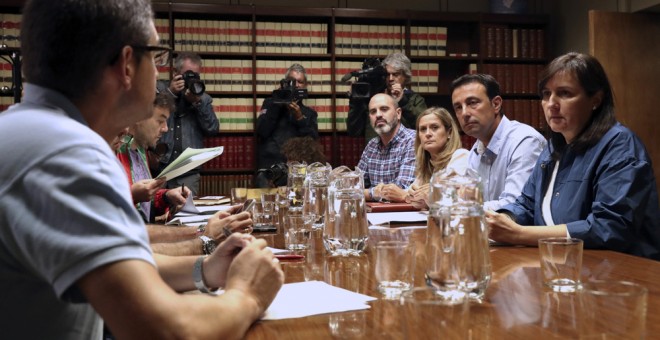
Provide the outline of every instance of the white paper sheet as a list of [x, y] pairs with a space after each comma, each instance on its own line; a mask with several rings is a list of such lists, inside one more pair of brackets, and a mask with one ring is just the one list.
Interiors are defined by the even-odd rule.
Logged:
[[388, 222], [400, 223], [419, 222], [426, 222], [428, 214], [427, 212], [412, 211], [414, 212], [395, 212], [373, 213], [368, 213], [367, 216], [369, 223], [373, 225], [376, 225]]
[[359, 310], [369, 309], [368, 301], [376, 300], [376, 298], [339, 288], [320, 281], [311, 281], [295, 283], [285, 284], [278, 293], [273, 302], [267, 310], [262, 320], [274, 320], [303, 317], [322, 314]]
[[191, 148], [187, 148], [182, 152], [180, 156], [171, 163], [161, 172], [157, 178], [165, 177], [170, 180], [184, 174], [189, 171], [222, 154], [224, 147], [222, 146], [217, 147], [200, 149]]

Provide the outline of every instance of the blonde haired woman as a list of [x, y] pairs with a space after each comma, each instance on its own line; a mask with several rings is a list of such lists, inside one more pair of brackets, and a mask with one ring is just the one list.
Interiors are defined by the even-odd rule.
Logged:
[[428, 195], [430, 178], [434, 172], [447, 168], [451, 168], [462, 174], [467, 167], [468, 150], [462, 148], [458, 127], [451, 115], [446, 109], [439, 107], [431, 107], [422, 112], [416, 121], [416, 137], [415, 141], [416, 157], [416, 179], [407, 191], [391, 184], [386, 185], [381, 189], [382, 197], [392, 202], [407, 202], [420, 209], [426, 208], [425, 200]]

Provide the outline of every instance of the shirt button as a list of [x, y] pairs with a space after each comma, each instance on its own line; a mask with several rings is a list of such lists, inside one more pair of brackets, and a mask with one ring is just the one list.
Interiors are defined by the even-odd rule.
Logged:
[[555, 197], [559, 197], [559, 192], [556, 192], [555, 195]]

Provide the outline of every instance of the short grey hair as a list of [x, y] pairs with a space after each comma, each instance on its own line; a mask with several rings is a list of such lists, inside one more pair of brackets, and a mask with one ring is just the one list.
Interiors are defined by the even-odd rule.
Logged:
[[285, 79], [288, 79], [290, 75], [290, 73], [294, 71], [299, 73], [302, 74], [305, 80], [306, 83], [307, 81], [307, 76], [305, 68], [301, 65], [297, 63], [294, 63], [288, 68], [285, 74]]
[[192, 52], [179, 52], [176, 57], [174, 61], [174, 70], [177, 74], [178, 73], [180, 72], [183, 66], [183, 62], [186, 60], [190, 60], [192, 63], [201, 67], [202, 65], [202, 60], [200, 56], [196, 53]]
[[399, 52], [395, 52], [388, 55], [382, 62], [383, 67], [389, 66], [393, 67], [396, 71], [402, 72], [405, 77], [405, 81], [404, 85], [409, 86], [412, 78], [411, 63], [410, 59], [404, 54]]

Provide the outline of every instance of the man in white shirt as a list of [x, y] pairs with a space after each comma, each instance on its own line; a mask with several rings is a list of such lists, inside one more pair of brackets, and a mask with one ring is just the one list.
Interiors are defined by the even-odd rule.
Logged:
[[484, 188], [484, 209], [497, 210], [503, 206], [514, 201], [520, 194], [541, 152], [546, 144], [545, 138], [534, 128], [516, 121], [509, 120], [502, 111], [502, 98], [500, 94], [500, 86], [492, 76], [487, 74], [466, 74], [453, 81], [451, 85], [452, 104], [458, 121], [463, 131], [478, 140], [471, 149], [468, 160], [469, 166], [477, 171], [482, 179]]

